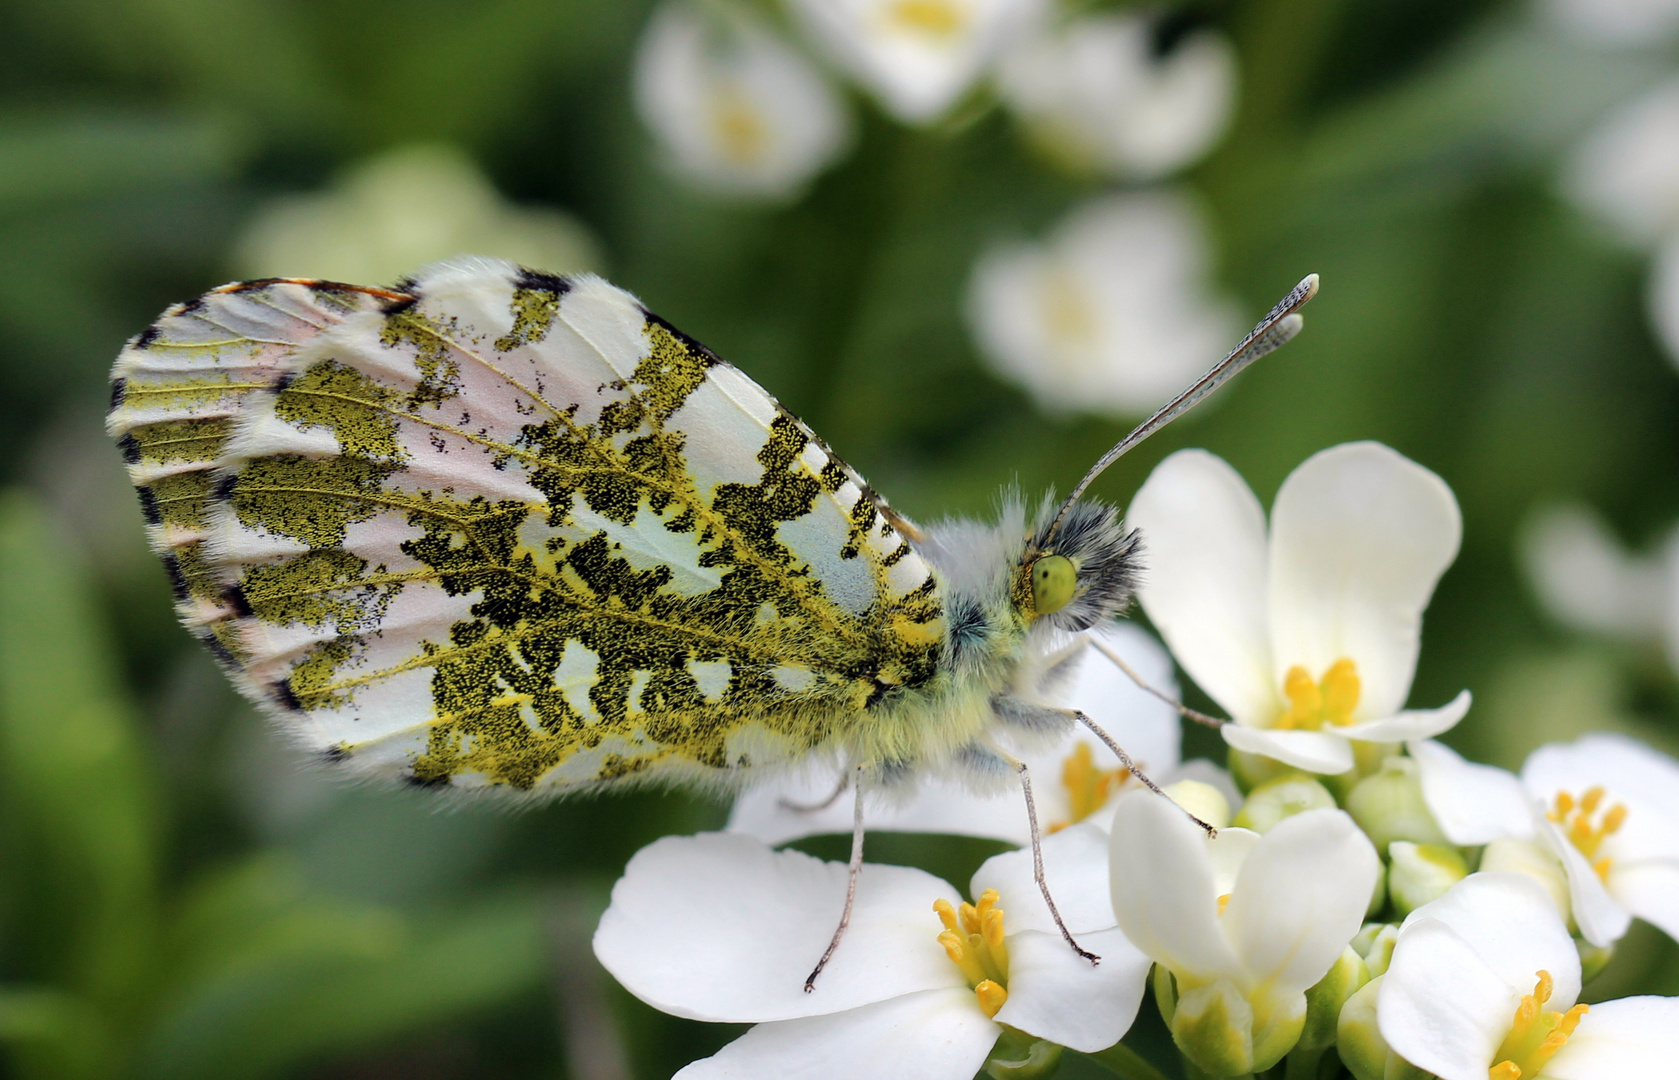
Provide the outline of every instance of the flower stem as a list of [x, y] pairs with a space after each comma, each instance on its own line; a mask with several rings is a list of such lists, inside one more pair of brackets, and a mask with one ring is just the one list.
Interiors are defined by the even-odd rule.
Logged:
[[1163, 1073], [1121, 1041], [1106, 1049], [1084, 1055], [1125, 1080], [1168, 1080]]
[[1324, 1048], [1309, 1048], [1297, 1045], [1285, 1058], [1284, 1080], [1318, 1080], [1321, 1072], [1321, 1065], [1324, 1054]]

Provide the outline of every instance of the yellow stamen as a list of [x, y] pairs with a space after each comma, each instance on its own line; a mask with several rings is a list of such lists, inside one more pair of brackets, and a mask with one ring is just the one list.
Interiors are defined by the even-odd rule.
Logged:
[[1320, 730], [1326, 723], [1337, 726], [1349, 725], [1361, 696], [1361, 681], [1354, 661], [1344, 657], [1332, 663], [1320, 680], [1314, 680], [1305, 668], [1297, 665], [1290, 668], [1284, 677], [1283, 693], [1289, 704], [1276, 726], [1281, 729]]
[[[1557, 791], [1553, 807], [1547, 814], [1548, 818], [1563, 828], [1565, 836], [1588, 860], [1601, 879], [1607, 882], [1613, 859], [1596, 857], [1604, 839], [1620, 830], [1628, 818], [1628, 809], [1624, 804], [1616, 803], [1606, 807], [1606, 790], [1602, 785], [1590, 787], [1577, 801], [1570, 792]], [[1600, 809], [1604, 811], [1600, 820], [1593, 820]]]
[[890, 9], [890, 18], [901, 27], [935, 37], [951, 37], [961, 31], [964, 22], [963, 13], [952, 0], [898, 0]]
[[1217, 897], [1218, 914], [1222, 916], [1226, 909], [1231, 898], [1231, 894], [1224, 894]]
[[1113, 792], [1129, 778], [1129, 771], [1123, 768], [1106, 771], [1097, 768], [1089, 744], [1081, 742], [1076, 744], [1063, 763], [1062, 782], [1069, 795], [1070, 821], [1053, 824], [1050, 831], [1054, 832], [1083, 820], [1102, 808]]
[[1583, 815], [1592, 815], [1604, 796], [1606, 790], [1601, 786], [1595, 786], [1587, 790], [1580, 802], [1580, 809]]
[[1517, 1080], [1535, 1075], [1565, 1044], [1588, 1009], [1587, 1005], [1578, 1003], [1564, 1013], [1543, 1010], [1554, 990], [1554, 982], [1548, 971], [1539, 970], [1534, 992], [1523, 997], [1516, 1010], [1512, 1027], [1494, 1056], [1497, 1063], [1489, 1068], [1489, 1080]]
[[984, 980], [975, 987], [976, 996], [980, 1006], [988, 1017], [994, 1017], [1006, 1002], [1008, 995], [1006, 988], [993, 980]]
[[980, 895], [977, 904], [963, 903], [958, 907], [943, 899], [936, 900], [933, 906], [944, 928], [936, 938], [977, 995], [981, 1008], [993, 1017], [1007, 999], [1009, 959], [1005, 936], [1004, 913], [997, 905], [999, 894], [995, 889], [989, 889]]
[[1571, 795], [1564, 791], [1559, 791], [1556, 795], [1554, 808], [1548, 815], [1552, 821], [1559, 823], [1566, 819], [1573, 807], [1574, 801]]

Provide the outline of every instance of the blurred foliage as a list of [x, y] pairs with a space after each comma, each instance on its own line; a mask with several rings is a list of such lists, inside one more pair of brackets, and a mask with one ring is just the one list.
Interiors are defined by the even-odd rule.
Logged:
[[[795, 205], [771, 209], [708, 201], [662, 173], [628, 105], [629, 55], [647, 6], [638, 0], [291, 0], [5, 0], [0, 12], [0, 475], [0, 516], [0, 1077], [563, 1076], [664, 1076], [733, 1034], [653, 1013], [602, 982], [585, 947], [591, 916], [630, 853], [660, 834], [716, 826], [722, 808], [671, 794], [561, 804], [510, 817], [476, 804], [438, 815], [420, 793], [338, 790], [301, 771], [170, 618], [167, 582], [143, 550], [138, 513], [99, 427], [110, 359], [160, 309], [230, 277], [236, 237], [269, 198], [317, 191], [370, 154], [417, 142], [457, 144], [516, 202], [567, 209], [597, 232], [611, 277], [755, 376], [913, 516], [986, 512], [1000, 484], [1066, 488], [1122, 431], [1110, 421], [1046, 418], [978, 366], [959, 314], [973, 256], [989, 239], [1037, 231], [1096, 187], [1045, 170], [1002, 116], [976, 106], [954, 130], [897, 127], [859, 98], [859, 146]], [[1161, 456], [1190, 444], [1224, 454], [1265, 498], [1305, 455], [1348, 438], [1382, 439], [1446, 477], [1466, 511], [1466, 545], [1430, 610], [1415, 700], [1432, 704], [1469, 685], [1479, 705], [1453, 739], [1466, 751], [1509, 765], [1539, 742], [1606, 725], [1673, 741], [1679, 689], [1663, 664], [1571, 640], [1544, 624], [1517, 575], [1511, 540], [1525, 512], [1549, 495], [1586, 498], [1637, 540], [1679, 518], [1679, 382], [1645, 328], [1641, 259], [1613, 248], [1553, 195], [1555, 159], [1606, 109], [1673, 68], [1670, 56], [1593, 56], [1544, 29], [1522, 5], [1481, 0], [1196, 0], [1187, 16], [1225, 27], [1242, 56], [1242, 105], [1231, 137], [1188, 178], [1212, 207], [1225, 281], [1257, 313], [1308, 270], [1325, 281], [1301, 341], [1105, 475], [1098, 492], [1123, 503]], [[1675, 988], [1676, 950], [1663, 939], [1610, 969], [1618, 993]], [[909, 838], [873, 850], [962, 880], [989, 851]]]

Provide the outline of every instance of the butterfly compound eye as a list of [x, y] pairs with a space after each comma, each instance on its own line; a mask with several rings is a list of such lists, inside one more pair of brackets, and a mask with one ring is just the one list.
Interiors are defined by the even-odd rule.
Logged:
[[1034, 609], [1037, 615], [1049, 615], [1064, 608], [1073, 598], [1077, 579], [1075, 567], [1068, 558], [1056, 555], [1040, 557], [1032, 565], [1031, 574]]

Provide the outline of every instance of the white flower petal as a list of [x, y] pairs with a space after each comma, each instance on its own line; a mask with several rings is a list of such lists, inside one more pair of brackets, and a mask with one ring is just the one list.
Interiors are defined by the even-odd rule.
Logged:
[[1609, 888], [1615, 899], [1634, 915], [1657, 927], [1679, 941], [1679, 862], [1664, 860], [1644, 862], [1615, 864], [1610, 873]]
[[1264, 515], [1259, 503], [1235, 469], [1216, 456], [1201, 450], [1183, 450], [1170, 455], [1156, 467], [1131, 504], [1125, 521], [1142, 531], [1147, 569], [1138, 596], [1145, 610], [1186, 672], [1235, 719], [1249, 725], [1268, 726], [1277, 714], [1279, 701], [1267, 641], [1267, 554]]
[[1464, 689], [1454, 699], [1443, 706], [1434, 709], [1404, 710], [1389, 717], [1368, 720], [1335, 729], [1336, 733], [1348, 739], [1371, 742], [1392, 743], [1432, 738], [1449, 730], [1462, 720], [1472, 706], [1472, 694]]
[[1577, 33], [1596, 43], [1613, 46], [1647, 46], [1672, 34], [1679, 26], [1679, 4], [1672, 0], [1541, 0], [1540, 7], [1563, 24], [1564, 29]]
[[1540, 817], [1536, 821], [1540, 838], [1551, 847], [1562, 863], [1568, 879], [1572, 915], [1582, 937], [1595, 945], [1606, 946], [1618, 941], [1630, 926], [1632, 914], [1611, 895], [1591, 864], [1555, 823]]
[[597, 959], [631, 993], [666, 1013], [707, 1021], [756, 1022], [836, 1012], [912, 992], [964, 983], [935, 939], [940, 927], [931, 907], [937, 898], [958, 899], [957, 890], [930, 874], [912, 868], [868, 864], [862, 872], [851, 923], [843, 942], [811, 994], [803, 993], [803, 981], [827, 945], [845, 902], [846, 867], [792, 851], [772, 851], [750, 837], [718, 833], [664, 838], [637, 852], [616, 884], [593, 941]]
[[[1092, 643], [1078, 661], [1072, 680], [1056, 698], [1067, 706], [1080, 709], [1106, 730], [1150, 776], [1164, 775], [1177, 767], [1181, 758], [1182, 727], [1176, 709], [1140, 687], [1101, 651], [1116, 653], [1149, 684], [1169, 696], [1179, 695], [1171, 658], [1158, 641], [1135, 624], [1109, 621], [1086, 632]], [[1112, 765], [1110, 753], [1098, 744], [1097, 761]]]
[[1594, 1004], [1556, 1056], [1541, 1068], [1534, 1080], [1615, 1080], [1672, 1075], [1679, 1060], [1679, 997], [1639, 996]]
[[1377, 1016], [1380, 1033], [1393, 1052], [1420, 1068], [1445, 1080], [1486, 1080], [1495, 1053], [1510, 1027], [1520, 995], [1484, 963], [1462, 935], [1438, 920], [1425, 919], [1409, 925], [1396, 946], [1377, 997]]
[[1224, 930], [1239, 955], [1250, 980], [1283, 995], [1304, 991], [1324, 976], [1360, 928], [1381, 866], [1372, 844], [1344, 812], [1326, 809], [1309, 811], [1287, 818], [1261, 837], [1243, 863], [1223, 916]]
[[1339, 735], [1321, 731], [1263, 729], [1235, 723], [1223, 725], [1220, 731], [1226, 743], [1236, 750], [1265, 756], [1289, 765], [1315, 773], [1336, 775], [1351, 769], [1354, 763], [1351, 747], [1347, 740]]
[[1573, 201], [1608, 221], [1632, 244], [1653, 243], [1679, 221], [1679, 79], [1658, 86], [1617, 113], [1580, 145], [1564, 178], [1564, 189]]
[[1534, 591], [1550, 616], [1570, 628], [1617, 637], [1660, 633], [1665, 569], [1631, 554], [1595, 510], [1579, 504], [1558, 504], [1536, 511], [1521, 531], [1521, 556]]
[[972, 991], [965, 986], [910, 994], [834, 1014], [760, 1024], [709, 1058], [693, 1062], [675, 1075], [682, 1080], [829, 1080], [840, 1075], [895, 1080], [970, 1080], [985, 1061], [1001, 1029], [983, 1014]]
[[1530, 839], [1533, 834], [1532, 800], [1518, 777], [1508, 771], [1467, 761], [1446, 745], [1432, 740], [1409, 742], [1409, 755], [1416, 761], [1424, 800], [1446, 837], [1456, 845], [1479, 846], [1501, 838]]
[[1261, 834], [1250, 829], [1232, 826], [1219, 829], [1216, 837], [1209, 839], [1207, 847], [1213, 871], [1215, 893], [1221, 897], [1232, 893], [1243, 865], [1261, 838]]
[[1173, 803], [1145, 791], [1135, 791], [1122, 796], [1116, 805], [1112, 827], [1110, 863], [1112, 901], [1117, 923], [1128, 939], [1150, 958], [1176, 971], [1206, 982], [1238, 971], [1238, 960], [1219, 923], [1215, 874], [1204, 833]]
[[1461, 537], [1461, 516], [1450, 488], [1435, 474], [1378, 442], [1356, 442], [1321, 450], [1293, 471], [1280, 488], [1272, 511], [1269, 592], [1274, 674], [1278, 686], [1291, 666], [1302, 666], [1317, 680], [1340, 658], [1355, 661], [1362, 690], [1354, 719], [1391, 716], [1405, 705], [1415, 668], [1423, 613], [1440, 576], [1456, 557]]
[[[1660, 340], [1665, 347], [1671, 362], [1679, 366], [1679, 236], [1670, 236], [1657, 250], [1647, 290], [1647, 306]], [[1670, 648], [1679, 642], [1679, 636], [1670, 640]], [[1672, 601], [1669, 596], [1670, 611]]]
[[1483, 872], [1470, 875], [1438, 899], [1417, 909], [1404, 921], [1396, 950], [1402, 947], [1412, 926], [1429, 920], [1448, 926], [1463, 939], [1493, 974], [1519, 995], [1531, 992], [1539, 969], [1548, 970], [1554, 981], [1552, 1008], [1565, 1009], [1573, 1004], [1579, 994], [1581, 971], [1578, 953], [1548, 893], [1539, 883], [1521, 873]]
[[[1116, 925], [1109, 893], [1108, 836], [1100, 827], [1082, 823], [1043, 838], [1042, 845], [1046, 882], [1067, 927], [1076, 934], [1105, 930]], [[999, 891], [999, 906], [1004, 910], [1006, 932], [1029, 929], [1059, 934], [1033, 877], [1031, 849], [1024, 848], [989, 858], [973, 876], [970, 895], [976, 897], [991, 887]]]
[[1102, 958], [1096, 966], [1076, 955], [1057, 932], [1029, 931], [1008, 936], [1009, 964], [1008, 999], [994, 1020], [1075, 1050], [1089, 1052], [1104, 1049], [1116, 1043], [1131, 1026], [1142, 998], [1151, 962], [1117, 930], [1113, 929], [1079, 936], [1080, 945]]

